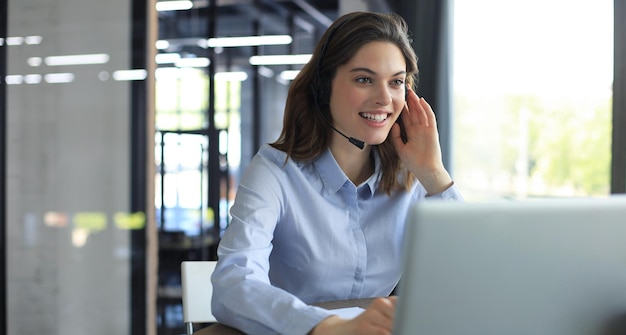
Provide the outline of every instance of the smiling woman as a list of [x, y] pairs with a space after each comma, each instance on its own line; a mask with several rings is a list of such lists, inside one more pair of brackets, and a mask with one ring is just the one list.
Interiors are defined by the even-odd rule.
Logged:
[[[410, 44], [407, 26], [399, 15], [355, 11], [338, 18], [321, 38], [311, 58], [291, 84], [285, 107], [283, 129], [277, 141], [262, 147], [254, 157], [241, 180], [231, 212], [232, 220], [218, 246], [218, 263], [212, 279], [214, 287], [212, 310], [218, 321], [235, 327], [247, 333], [312, 334], [366, 334], [391, 332], [396, 297], [388, 297], [398, 282], [401, 274], [400, 251], [407, 209], [428, 196], [433, 200], [461, 200], [461, 195], [443, 166], [434, 112], [423, 98], [419, 98], [410, 88], [417, 70], [416, 56]], [[314, 304], [318, 302], [379, 297], [359, 316], [351, 320], [343, 319]], [[401, 120], [407, 137], [403, 140], [397, 120]]]

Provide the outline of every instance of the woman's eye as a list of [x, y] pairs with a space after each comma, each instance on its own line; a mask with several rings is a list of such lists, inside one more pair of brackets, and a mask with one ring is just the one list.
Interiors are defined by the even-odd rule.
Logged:
[[396, 79], [398, 80], [394, 80], [392, 83], [393, 85], [398, 86], [404, 85], [404, 80], [400, 79]]
[[361, 78], [357, 78], [357, 82], [362, 83], [372, 83], [372, 82], [371, 78], [365, 77], [359, 77]]

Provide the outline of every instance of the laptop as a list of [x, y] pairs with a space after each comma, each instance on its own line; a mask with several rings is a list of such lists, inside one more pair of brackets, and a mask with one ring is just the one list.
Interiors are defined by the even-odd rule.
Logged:
[[607, 197], [609, 198], [533, 200], [472, 203], [423, 202], [410, 209], [403, 248], [404, 273], [399, 286], [393, 335], [600, 335], [609, 320], [626, 315], [626, 197]]

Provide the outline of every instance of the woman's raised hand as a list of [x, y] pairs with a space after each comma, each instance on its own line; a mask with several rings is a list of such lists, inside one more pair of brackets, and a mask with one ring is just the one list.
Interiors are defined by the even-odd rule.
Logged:
[[413, 90], [409, 89], [407, 101], [400, 116], [406, 135], [406, 143], [402, 140], [401, 135], [400, 124], [395, 124], [391, 130], [391, 138], [400, 158], [408, 169], [416, 176], [429, 195], [436, 194], [442, 192], [451, 186], [452, 180], [443, 164], [436, 119], [433, 110], [426, 100], [417, 96]]

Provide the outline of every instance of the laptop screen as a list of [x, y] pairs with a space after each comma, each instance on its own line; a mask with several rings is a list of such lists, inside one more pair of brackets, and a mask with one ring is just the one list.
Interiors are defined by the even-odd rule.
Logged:
[[597, 199], [568, 199], [513, 201], [474, 203], [424, 202], [414, 206], [409, 214], [404, 246], [404, 274], [400, 283], [394, 334], [403, 335], [423, 334], [428, 335], [494, 334], [598, 335], [604, 322], [615, 315], [626, 312], [626, 196]]

